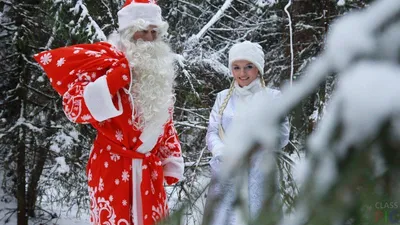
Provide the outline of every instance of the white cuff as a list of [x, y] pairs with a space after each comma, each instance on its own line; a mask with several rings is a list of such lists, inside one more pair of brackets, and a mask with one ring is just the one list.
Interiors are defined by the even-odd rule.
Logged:
[[184, 167], [184, 162], [182, 157], [170, 157], [166, 159], [163, 162], [164, 170], [163, 168], [164, 173], [164, 177], [168, 176], [169, 177], [173, 177], [179, 179], [177, 180], [181, 180], [183, 179]]
[[90, 83], [84, 88], [83, 97], [86, 105], [91, 114], [95, 120], [101, 122], [108, 119], [121, 115], [123, 111], [122, 106], [121, 98], [118, 92], [117, 94], [118, 98], [118, 103], [119, 109], [115, 108], [107, 83], [106, 76], [99, 77], [95, 82]]

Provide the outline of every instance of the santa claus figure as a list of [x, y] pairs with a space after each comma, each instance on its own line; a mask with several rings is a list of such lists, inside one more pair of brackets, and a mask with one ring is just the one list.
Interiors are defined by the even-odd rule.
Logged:
[[168, 210], [164, 182], [171, 185], [183, 178], [183, 161], [180, 144], [172, 120], [174, 98], [173, 85], [175, 74], [171, 49], [162, 39], [169, 25], [162, 20], [160, 7], [153, 1], [141, 1], [128, 1], [118, 13], [119, 31], [111, 36], [109, 41], [92, 44], [83, 44], [60, 48], [39, 53], [34, 57], [44, 69], [56, 91], [62, 95], [64, 112], [71, 121], [78, 123], [90, 123], [98, 132], [92, 148], [87, 166], [87, 172], [92, 224], [143, 225], [154, 224], [168, 214]]

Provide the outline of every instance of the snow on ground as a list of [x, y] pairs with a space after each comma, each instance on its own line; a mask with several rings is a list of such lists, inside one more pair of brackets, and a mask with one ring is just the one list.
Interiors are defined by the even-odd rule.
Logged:
[[[76, 208], [68, 209], [64, 207], [49, 205], [44, 204], [43, 207], [46, 211], [57, 214], [57, 218], [51, 219], [49, 214], [47, 214], [49, 218], [48, 220], [36, 220], [30, 219], [29, 225], [90, 225], [90, 217], [88, 212], [80, 212], [79, 216]], [[0, 225], [17, 225], [17, 213], [10, 213], [10, 209], [12, 212], [17, 206], [15, 199], [8, 196], [5, 196], [4, 192], [0, 188]], [[204, 191], [200, 198], [196, 201], [192, 210], [186, 214], [188, 215], [182, 219], [185, 225], [196, 225], [201, 224], [202, 217], [202, 213], [204, 208], [205, 200], [205, 196]], [[194, 188], [191, 190], [196, 191], [202, 190], [206, 187], [209, 181], [209, 178], [204, 176], [198, 176], [197, 180], [194, 181]], [[169, 205], [172, 210], [178, 202], [178, 191], [171, 186], [166, 188], [168, 193], [173, 193], [169, 200]]]
[[[90, 218], [88, 212], [80, 212], [79, 216], [76, 208], [68, 209], [67, 208], [48, 204], [43, 204], [43, 207], [46, 211], [57, 214], [58, 218], [50, 219], [50, 215], [48, 220], [30, 220], [28, 225], [90, 225]], [[182, 220], [182, 224], [187, 225], [197, 225], [201, 224], [206, 198], [207, 189], [206, 188], [210, 180], [209, 174], [200, 175], [200, 174], [196, 176], [196, 177], [190, 190], [200, 196]], [[9, 196], [5, 196], [4, 192], [0, 188], [0, 225], [13, 225], [17, 224], [17, 217], [16, 213], [10, 214], [10, 209], [16, 209], [16, 201]], [[293, 175], [296, 181], [300, 184], [303, 179], [303, 172], [307, 164], [304, 159], [304, 154], [300, 153], [299, 155], [294, 154], [289, 157], [295, 162], [293, 169]], [[172, 211], [177, 208], [173, 206], [179, 205], [178, 191], [171, 186], [166, 188], [168, 195], [171, 195], [169, 199], [169, 205]]]
[[[49, 215], [49, 220], [30, 220], [28, 224], [31, 225], [90, 225], [89, 214], [84, 214], [86, 213], [81, 214], [79, 218], [76, 217], [77, 213], [76, 209], [69, 210], [60, 208], [56, 209], [53, 207], [47, 207], [49, 208], [44, 207], [44, 210], [57, 214], [58, 218], [51, 219]], [[6, 197], [5, 198], [2, 189], [0, 192], [1, 199], [0, 204], [0, 225], [17, 225], [17, 215], [15, 210], [17, 206], [15, 201], [8, 202], [4, 202], [5, 199], [9, 200], [12, 198]], [[10, 212], [14, 211], [14, 213]], [[53, 210], [50, 209], [53, 208]]]

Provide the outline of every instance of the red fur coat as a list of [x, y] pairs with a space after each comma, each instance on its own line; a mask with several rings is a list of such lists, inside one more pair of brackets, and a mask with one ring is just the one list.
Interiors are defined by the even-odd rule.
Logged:
[[44, 69], [50, 80], [52, 86], [63, 97], [63, 108], [66, 115], [71, 121], [78, 123], [89, 123], [97, 130], [98, 134], [92, 148], [87, 166], [87, 172], [91, 209], [91, 224], [121, 224], [152, 225], [168, 214], [167, 200], [164, 188], [164, 177], [168, 184], [176, 182], [183, 177], [183, 161], [180, 144], [172, 120], [172, 110], [169, 111], [170, 118], [166, 119], [164, 123], [144, 130], [137, 129], [132, 120], [132, 106], [129, 94], [126, 90], [131, 80], [129, 65], [123, 53], [107, 43], [101, 42], [94, 44], [86, 44], [71, 46], [43, 52], [35, 55], [35, 59]]

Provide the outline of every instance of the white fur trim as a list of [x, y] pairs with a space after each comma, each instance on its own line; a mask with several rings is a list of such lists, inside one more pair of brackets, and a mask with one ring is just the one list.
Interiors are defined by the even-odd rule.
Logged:
[[86, 105], [94, 119], [100, 122], [117, 116], [121, 115], [123, 111], [122, 108], [122, 104], [121, 99], [119, 94], [117, 92], [118, 100], [118, 105], [119, 109], [115, 108], [107, 83], [106, 76], [99, 77], [95, 82], [90, 83], [84, 88], [83, 97]]
[[136, 225], [143, 225], [143, 210], [141, 206], [142, 206], [141, 190], [142, 174], [142, 159], [132, 159], [132, 177], [133, 175], [132, 182], [133, 192], [132, 196], [132, 200], [133, 204], [132, 211], [134, 223]]
[[163, 161], [164, 169], [163, 168], [164, 174], [164, 176], [167, 176], [176, 178], [180, 180], [184, 179], [183, 178], [184, 168], [184, 162], [182, 157], [169, 157]]
[[135, 21], [136, 21], [141, 19], [153, 25], [158, 25], [162, 23], [163, 22], [162, 20], [161, 9], [158, 5], [149, 3], [150, 4], [144, 3], [132, 3], [119, 10], [117, 14], [118, 15], [119, 31], [120, 31], [134, 25]]
[[258, 69], [260, 74], [263, 75], [264, 71], [264, 53], [262, 48], [258, 43], [254, 43], [247, 41], [243, 41], [245, 42], [238, 43], [232, 46], [229, 52], [229, 68], [231, 72], [232, 70], [232, 63], [237, 60], [245, 60], [249, 61], [255, 65]]

